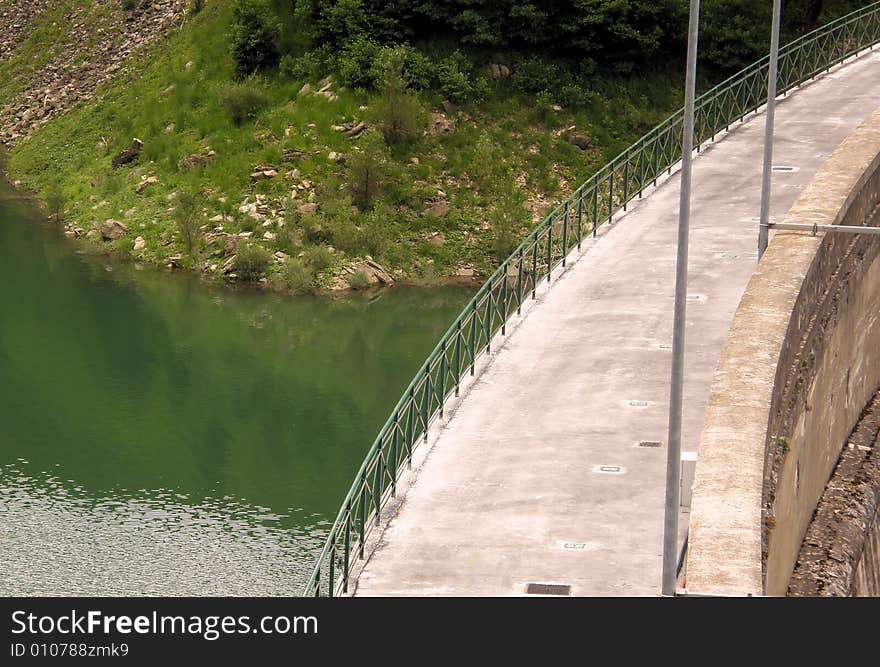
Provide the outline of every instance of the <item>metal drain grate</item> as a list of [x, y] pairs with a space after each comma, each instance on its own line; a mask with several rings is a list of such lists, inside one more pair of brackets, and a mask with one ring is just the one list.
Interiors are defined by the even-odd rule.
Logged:
[[554, 584], [528, 583], [525, 588], [525, 593], [532, 595], [545, 595], [568, 596], [571, 594], [571, 586], [569, 585]]
[[638, 447], [653, 448], [658, 448], [662, 445], [660, 441], [653, 441], [646, 440], [638, 442]]

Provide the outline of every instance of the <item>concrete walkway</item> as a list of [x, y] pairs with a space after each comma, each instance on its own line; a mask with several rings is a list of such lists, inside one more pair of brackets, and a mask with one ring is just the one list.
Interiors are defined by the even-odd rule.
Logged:
[[[535, 304], [493, 357], [433, 443], [359, 577], [356, 595], [499, 596], [522, 595], [527, 582], [571, 585], [571, 595], [657, 595], [660, 584], [668, 390], [679, 182], [675, 173], [606, 230]], [[709, 385], [730, 322], [755, 263], [764, 116], [760, 113], [704, 149], [694, 164], [683, 449], [697, 448]], [[774, 173], [772, 215], [782, 216], [833, 149], [880, 104], [880, 55], [868, 54], [825, 75], [782, 100], [777, 109], [775, 164], [795, 168]], [[660, 446], [639, 446], [641, 441], [660, 441]]]

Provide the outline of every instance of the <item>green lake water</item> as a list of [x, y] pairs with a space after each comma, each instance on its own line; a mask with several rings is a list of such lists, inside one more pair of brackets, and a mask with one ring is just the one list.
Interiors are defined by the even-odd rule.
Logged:
[[298, 595], [330, 524], [366, 450], [408, 381], [472, 292], [466, 288], [402, 288], [338, 298], [288, 297], [255, 290], [206, 285], [194, 278], [80, 255], [58, 232], [7, 197], [0, 202], [0, 558], [0, 595], [31, 594]]

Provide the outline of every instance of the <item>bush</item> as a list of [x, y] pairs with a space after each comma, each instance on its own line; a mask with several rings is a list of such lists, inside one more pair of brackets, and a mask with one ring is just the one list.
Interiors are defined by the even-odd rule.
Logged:
[[66, 198], [58, 182], [54, 181], [50, 186], [45, 197], [46, 210], [50, 218], [56, 223], [61, 222], [66, 204]]
[[256, 243], [251, 242], [241, 246], [234, 257], [233, 264], [233, 269], [240, 279], [247, 281], [254, 281], [258, 280], [264, 276], [272, 261], [272, 256], [269, 251]]
[[404, 60], [406, 52], [403, 48], [384, 50], [381, 59], [377, 60], [376, 70], [380, 77], [381, 96], [376, 105], [375, 115], [385, 141], [391, 146], [412, 141], [420, 136], [425, 126], [425, 116], [421, 105], [415, 95], [407, 91], [403, 73]]
[[347, 282], [352, 289], [359, 290], [368, 288], [371, 285], [370, 280], [365, 271], [359, 270], [354, 273], [349, 275], [347, 278]]
[[289, 258], [282, 266], [279, 272], [279, 278], [284, 286], [295, 292], [305, 292], [314, 286], [314, 274], [312, 269], [304, 262], [300, 259], [296, 258]]
[[326, 68], [325, 53], [320, 49], [311, 49], [297, 57], [288, 54], [283, 57], [280, 62], [279, 69], [283, 75], [295, 81], [315, 81], [321, 77]]
[[191, 0], [189, 7], [189, 15], [193, 16], [199, 13], [203, 9], [204, 5], [204, 0]]
[[348, 191], [354, 204], [362, 210], [370, 209], [384, 188], [388, 172], [388, 149], [381, 134], [371, 127], [362, 135], [361, 144], [361, 150], [353, 152], [348, 161], [348, 181], [346, 185]]
[[199, 224], [200, 220], [199, 201], [197, 197], [191, 193], [182, 192], [178, 195], [174, 213], [175, 222], [187, 255], [192, 259], [200, 234]]
[[247, 119], [253, 119], [269, 104], [268, 96], [251, 81], [242, 83], [226, 85], [221, 91], [221, 102], [227, 114], [234, 125], [239, 126]]
[[233, 10], [232, 28], [230, 36], [237, 77], [243, 78], [259, 71], [274, 67], [279, 64], [280, 54], [278, 44], [280, 33], [280, 24], [265, 0], [237, 0]]
[[528, 220], [529, 215], [523, 204], [523, 196], [515, 187], [511, 179], [509, 186], [501, 189], [490, 213], [489, 220], [492, 231], [492, 249], [497, 261], [501, 262], [509, 256], [519, 243], [519, 233], [521, 228]]
[[437, 67], [437, 81], [439, 92], [445, 97], [455, 102], [466, 102], [474, 97], [474, 86], [470, 74], [470, 66], [467, 60], [460, 52], [456, 51], [449, 57], [443, 60]]
[[279, 228], [276, 234], [275, 244], [278, 249], [288, 254], [292, 254], [297, 246], [298, 238], [298, 233], [293, 226], [290, 222]]
[[325, 248], [321, 246], [312, 246], [306, 250], [304, 258], [305, 262], [313, 271], [318, 272], [322, 271], [331, 266], [333, 259], [332, 254]]
[[375, 73], [373, 69], [373, 63], [380, 48], [375, 42], [361, 38], [350, 43], [338, 57], [336, 66], [342, 84], [352, 87], [371, 88], [375, 83]]

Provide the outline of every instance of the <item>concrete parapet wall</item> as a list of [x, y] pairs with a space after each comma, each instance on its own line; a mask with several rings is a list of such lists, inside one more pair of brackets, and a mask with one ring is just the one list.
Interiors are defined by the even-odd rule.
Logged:
[[[784, 595], [807, 527], [849, 433], [880, 382], [880, 243], [875, 236], [800, 232], [777, 232], [751, 279], [734, 318], [710, 390], [693, 490], [686, 589], [695, 594]], [[880, 199], [880, 109], [841, 144], [787, 214], [785, 222], [862, 225], [872, 218]]]

